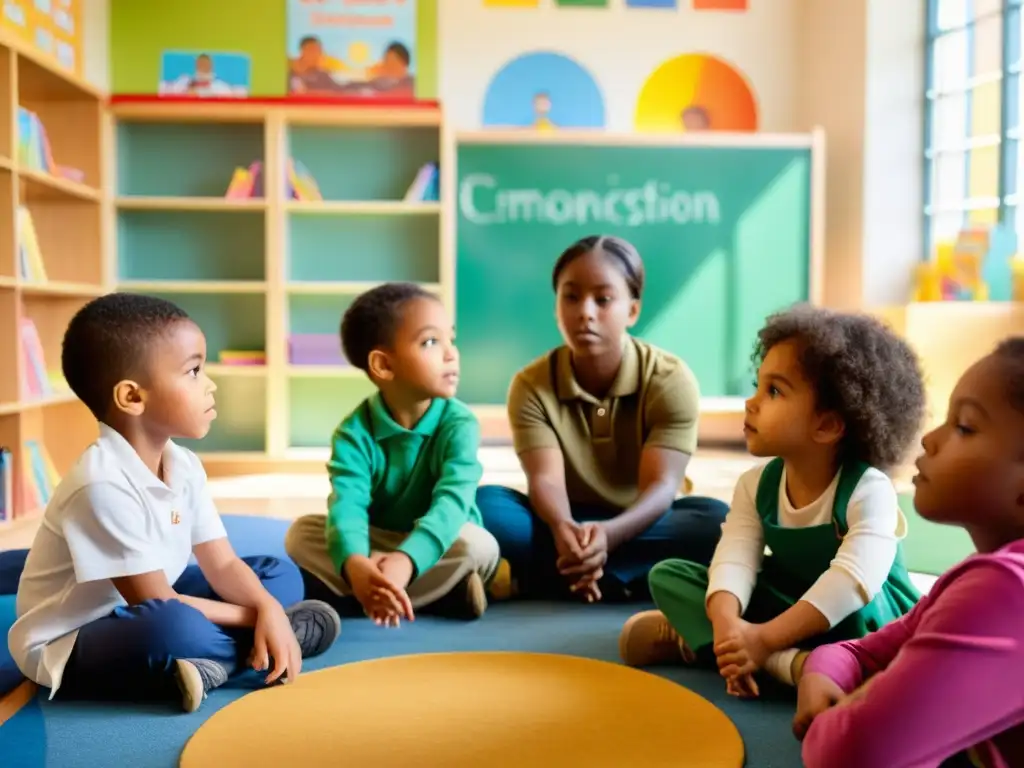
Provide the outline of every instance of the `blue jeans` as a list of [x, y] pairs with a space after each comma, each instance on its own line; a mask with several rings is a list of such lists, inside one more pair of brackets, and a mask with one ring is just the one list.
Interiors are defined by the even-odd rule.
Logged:
[[[219, 662], [230, 671], [244, 671], [252, 646], [253, 632], [251, 628], [223, 628], [212, 623], [198, 609], [173, 600], [149, 600], [133, 606], [120, 606], [108, 615], [80, 628], [56, 698], [133, 701], [166, 700], [178, 696], [173, 670], [175, 659], [201, 658]], [[298, 568], [290, 561], [264, 556], [243, 558], [273, 597], [286, 607], [303, 600], [303, 583]], [[177, 594], [220, 601], [198, 566], [189, 566], [174, 585]]]
[[[600, 585], [606, 600], [650, 600], [647, 576], [652, 567], [663, 560], [679, 557], [708, 565], [721, 534], [721, 528], [728, 506], [717, 499], [690, 496], [676, 500], [667, 511], [643, 532], [610, 553]], [[508, 562], [520, 596], [545, 599], [562, 598], [569, 594], [566, 580], [558, 572], [556, 565], [557, 553], [550, 529], [534, 512], [527, 496], [519, 491], [499, 486], [483, 486], [478, 489], [477, 502], [485, 526], [498, 540], [502, 555]], [[601, 507], [572, 504], [572, 516], [579, 522], [606, 520], [617, 515], [616, 511]]]

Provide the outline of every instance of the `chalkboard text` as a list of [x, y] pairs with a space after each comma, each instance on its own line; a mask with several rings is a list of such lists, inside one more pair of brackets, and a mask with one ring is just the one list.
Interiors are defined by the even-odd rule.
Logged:
[[483, 172], [466, 176], [460, 183], [458, 201], [461, 215], [470, 222], [479, 225], [495, 225], [525, 222], [547, 223], [552, 225], [587, 224], [604, 224], [634, 227], [664, 223], [716, 225], [720, 220], [719, 198], [711, 191], [690, 191], [677, 189], [667, 182], [650, 179], [639, 187], [619, 188], [617, 176], [609, 177], [607, 187], [603, 189], [564, 189], [502, 188], [495, 176]]

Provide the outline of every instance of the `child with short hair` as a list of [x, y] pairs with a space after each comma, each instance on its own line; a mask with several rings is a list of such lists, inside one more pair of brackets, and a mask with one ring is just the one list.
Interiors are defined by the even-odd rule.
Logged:
[[801, 668], [794, 732], [803, 740], [803, 761], [807, 768], [861, 766], [900, 768], [958, 765], [997, 768], [1024, 765], [1024, 528], [1024, 337], [1008, 338], [964, 373], [951, 394], [946, 421], [922, 438], [923, 454], [916, 462], [914, 506], [925, 520], [965, 528], [978, 552], [948, 570], [908, 615], [861, 639], [819, 647], [795, 665]]
[[875, 318], [800, 305], [770, 317], [759, 335], [754, 357], [758, 370], [756, 393], [747, 401], [744, 431], [749, 452], [772, 460], [741, 475], [710, 568], [681, 559], [659, 563], [650, 574], [651, 592], [658, 609], [632, 616], [620, 635], [620, 653], [631, 666], [714, 656], [731, 694], [758, 695], [753, 673], [762, 667], [779, 680], [792, 684], [791, 665], [798, 648], [863, 635], [906, 613], [919, 597], [904, 566], [900, 543], [906, 527], [891, 480], [882, 472], [900, 461], [917, 433], [924, 411], [924, 388], [917, 359], [907, 344]]
[[[231, 546], [206, 484], [206, 475], [196, 454], [172, 442], [172, 438], [202, 438], [215, 418], [214, 385], [205, 372], [206, 341], [202, 332], [181, 308], [161, 299], [117, 292], [88, 302], [71, 320], [63, 340], [62, 369], [69, 386], [100, 422], [100, 435], [65, 475], [48, 506], [24, 566], [16, 600], [17, 620], [8, 634], [11, 654], [24, 675], [60, 697], [133, 700], [179, 696], [185, 712], [197, 710], [207, 693], [247, 666], [269, 672], [266, 681], [293, 680], [301, 671], [301, 660], [327, 650], [341, 631], [336, 611], [317, 601], [302, 601], [302, 580], [295, 565], [272, 557], [239, 558]], [[194, 554], [198, 565], [187, 565]]]
[[301, 567], [309, 591], [328, 598], [353, 597], [378, 625], [397, 626], [402, 618], [413, 619], [415, 610], [430, 604], [435, 612], [466, 619], [479, 618], [487, 608], [486, 587], [499, 565], [498, 543], [482, 526], [474, 495], [483, 471], [478, 459], [480, 426], [469, 408], [454, 398], [459, 378], [459, 362], [451, 319], [438, 298], [412, 283], [386, 283], [360, 295], [346, 311], [341, 324], [341, 342], [347, 359], [368, 375], [378, 391], [359, 405], [335, 430], [328, 469], [332, 486], [327, 513], [300, 517], [287, 532], [286, 551]]

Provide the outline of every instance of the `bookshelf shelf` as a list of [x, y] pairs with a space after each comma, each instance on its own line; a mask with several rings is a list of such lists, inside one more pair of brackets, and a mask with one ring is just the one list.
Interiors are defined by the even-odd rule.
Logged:
[[104, 218], [106, 168], [104, 95], [85, 81], [63, 71], [13, 37], [0, 30], [0, 371], [0, 484], [12, 490], [10, 505], [5, 488], [0, 488], [0, 526], [42, 511], [57, 475], [63, 474], [98, 433], [95, 419], [67, 388], [59, 374], [61, 341], [69, 319], [85, 302], [110, 290], [113, 284], [108, 264]]
[[[341, 315], [356, 296], [386, 280], [414, 281], [447, 300], [449, 268], [441, 262], [441, 235], [447, 213], [429, 186], [430, 166], [442, 160], [442, 112], [433, 104], [398, 107], [348, 106], [290, 100], [203, 101], [115, 97], [110, 101], [117, 140], [113, 215], [115, 220], [118, 288], [168, 297], [194, 316], [208, 338], [208, 372], [218, 387], [218, 416], [210, 436], [195, 446], [211, 473], [252, 470], [254, 465], [294, 460], [296, 448], [316, 452], [328, 446], [333, 428], [372, 388], [362, 371], [344, 363], [338, 336]], [[228, 187], [239, 168], [258, 171], [254, 199], [226, 199]], [[263, 351], [266, 365], [231, 365], [220, 360], [220, 351]], [[294, 195], [288, 178], [290, 169], [314, 179], [317, 194]]]
[[119, 283], [119, 290], [141, 293], [153, 292], [158, 293], [218, 294], [257, 294], [265, 292], [267, 288], [267, 283], [259, 281], [192, 280], [126, 280]]
[[[295, 295], [337, 295], [344, 296], [349, 295], [354, 296], [371, 289], [381, 283], [377, 282], [358, 281], [354, 282], [313, 280], [307, 281], [289, 281], [285, 287], [287, 293]], [[420, 283], [421, 287], [433, 293], [441, 292], [441, 285], [437, 283]]]
[[339, 365], [289, 365], [287, 370], [289, 377], [322, 378], [347, 378], [360, 379], [365, 377], [362, 371], [354, 367]]
[[440, 204], [436, 202], [410, 202], [390, 200], [377, 201], [292, 201], [285, 204], [285, 210], [290, 213], [309, 215], [377, 215], [384, 216], [407, 215], [436, 215], [440, 213]]
[[97, 202], [101, 196], [99, 190], [81, 183], [51, 175], [51, 174], [26, 168], [19, 171], [19, 177], [23, 184], [23, 190], [22, 199], [30, 201], [39, 200], [53, 200], [60, 201], [70, 199]]
[[261, 211], [266, 209], [267, 205], [265, 201], [256, 199], [236, 200], [231, 200], [220, 197], [166, 197], [144, 196], [128, 196], [118, 198], [115, 204], [119, 210], [174, 211]]
[[208, 375], [216, 381], [223, 377], [265, 377], [267, 374], [266, 366], [252, 365], [233, 365], [229, 364], [207, 363], [206, 368]]
[[39, 282], [19, 282], [18, 286], [23, 296], [65, 296], [98, 297], [108, 292], [103, 286], [86, 283], [65, 282], [48, 280]]

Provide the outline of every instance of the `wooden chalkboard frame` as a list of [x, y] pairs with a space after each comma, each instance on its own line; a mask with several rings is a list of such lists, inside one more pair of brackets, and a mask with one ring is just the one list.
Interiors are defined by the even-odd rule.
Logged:
[[[811, 303], [820, 305], [824, 300], [826, 135], [823, 128], [816, 127], [808, 133], [749, 133], [715, 132], [684, 134], [642, 134], [576, 130], [551, 132], [506, 129], [469, 131], [445, 130], [442, 140], [441, 174], [440, 279], [443, 300], [451, 313], [456, 314], [456, 282], [458, 146], [469, 144], [574, 145], [654, 147], [805, 148], [810, 150], [811, 164], [809, 226], [808, 296]], [[701, 436], [705, 439], [736, 438], [743, 416], [743, 397], [710, 397], [701, 400]], [[472, 404], [478, 416], [490, 423], [506, 419], [503, 406]]]

